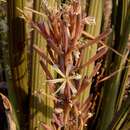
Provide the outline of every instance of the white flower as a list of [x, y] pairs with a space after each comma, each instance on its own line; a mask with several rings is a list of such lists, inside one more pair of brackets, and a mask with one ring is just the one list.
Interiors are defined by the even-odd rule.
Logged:
[[95, 25], [96, 23], [95, 17], [89, 16], [85, 18], [84, 21], [86, 23], [89, 25]]
[[80, 54], [79, 50], [74, 50], [73, 53], [74, 56], [76, 61], [79, 59], [80, 55]]
[[77, 89], [75, 87], [71, 82], [71, 80], [77, 80], [81, 79], [81, 75], [77, 74], [72, 75], [68, 76], [70, 75], [66, 75], [62, 72], [61, 71], [58, 67], [57, 65], [53, 65], [53, 69], [61, 76], [61, 78], [49, 80], [46, 80], [46, 82], [51, 83], [61, 83], [60, 87], [55, 91], [54, 95], [60, 91], [62, 93], [63, 93], [67, 83], [68, 84], [69, 84], [71, 90], [74, 96], [77, 92]]

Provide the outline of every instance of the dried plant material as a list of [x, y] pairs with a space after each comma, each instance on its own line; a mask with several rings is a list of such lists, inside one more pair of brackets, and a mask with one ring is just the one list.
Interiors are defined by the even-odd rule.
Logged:
[[61, 108], [55, 108], [55, 113], [58, 114], [63, 113], [63, 109]]
[[58, 93], [60, 90], [62, 94], [63, 92], [64, 94], [64, 90], [66, 86], [66, 82], [64, 81], [59, 88], [55, 91], [54, 95]]
[[111, 78], [121, 71], [126, 68], [130, 68], [130, 66], [127, 66], [123, 67], [113, 72], [107, 76], [106, 76], [98, 81], [98, 83], [104, 82], [105, 81]]
[[85, 67], [86, 67], [97, 60], [98, 59], [102, 57], [102, 56], [106, 54], [107, 50], [106, 47], [103, 47], [96, 55], [89, 59], [89, 61], [88, 61], [84, 64], [79, 67], [80, 68], [75, 68], [75, 72], [76, 71]]
[[87, 88], [85, 87], [88, 87], [90, 83], [89, 80], [89, 78], [85, 77], [84, 78], [81, 85], [78, 89], [78, 93], [77, 93], [76, 97], [79, 97], [82, 92]]
[[4, 108], [5, 106], [5, 110], [10, 110], [8, 111], [12, 112], [12, 107], [10, 102], [6, 96], [4, 96], [1, 92], [0, 95], [2, 97]]
[[75, 61], [79, 61], [78, 60], [80, 57], [80, 51], [78, 50], [74, 50], [73, 53], [75, 60]]
[[48, 46], [54, 50], [55, 52], [56, 53], [60, 55], [64, 54], [63, 53], [53, 42], [51, 39], [47, 39]]
[[51, 130], [53, 129], [44, 123], [42, 122], [39, 124], [46, 130]]
[[[103, 39], [107, 37], [112, 31], [111, 29], [109, 30], [108, 30], [105, 32], [104, 32], [94, 39], [92, 41], [88, 42], [84, 45], [79, 46], [80, 49], [84, 49], [89, 46], [96, 43], [101, 41]], [[85, 32], [84, 34], [86, 34]]]
[[13, 113], [12, 106], [10, 102], [6, 96], [4, 96], [1, 92], [0, 95], [2, 99], [5, 110], [6, 115], [7, 119], [8, 126], [8, 130], [16, 130], [16, 125], [13, 118]]
[[49, 79], [53, 79], [53, 78], [46, 65], [45, 64], [43, 59], [41, 57], [40, 62], [40, 63], [42, 67], [46, 74], [48, 80]]
[[85, 22], [89, 25], [91, 25], [96, 24], [96, 21], [94, 17], [88, 16], [85, 20]]
[[45, 81], [47, 82], [55, 84], [55, 83], [59, 83], [63, 82], [59, 88], [55, 91], [54, 95], [58, 93], [60, 90], [62, 94], [63, 93], [64, 93], [66, 85], [68, 84], [70, 89], [71, 90], [73, 95], [75, 95], [76, 92], [77, 94], [77, 90], [76, 89], [71, 82], [71, 80], [80, 80], [81, 79], [81, 75], [78, 74], [69, 76], [67, 72], [65, 76], [63, 73], [64, 72], [60, 72], [62, 71], [56, 66], [58, 65], [53, 65], [53, 68], [62, 78], [50, 80]]
[[34, 50], [37, 51], [38, 54], [44, 59], [51, 65], [55, 64], [53, 63], [52, 62], [48, 57], [48, 55], [47, 57], [43, 50], [38, 47], [35, 45], [33, 45]]
[[43, 96], [42, 95], [46, 96], [50, 99], [55, 100], [53, 101], [58, 101], [58, 100], [54, 95], [50, 95], [45, 92], [45, 90], [41, 89], [39, 90], [35, 90], [33, 95], [39, 97]]
[[95, 66], [93, 71], [90, 77], [92, 78], [93, 77], [97, 74], [101, 66], [101, 63], [97, 63], [96, 66]]
[[[28, 20], [32, 27], [36, 30], [46, 39], [47, 43], [47, 50], [50, 57], [47, 56], [44, 51], [35, 45], [33, 46], [34, 50], [38, 53], [41, 58], [40, 63], [47, 77], [45, 83], [55, 86], [53, 91], [50, 91], [50, 96], [43, 93], [45, 95], [49, 98], [53, 98], [54, 104], [54, 109], [52, 123], [52, 128], [48, 127], [46, 124], [42, 123], [43, 128], [47, 130], [59, 130], [63, 127], [67, 130], [71, 128], [78, 130], [82, 129], [85, 125], [91, 116], [92, 115], [91, 110], [93, 102], [92, 100], [94, 97], [92, 96], [83, 102], [78, 101], [79, 97], [90, 84], [90, 79], [94, 77], [97, 73], [101, 67], [101, 63], [96, 64], [92, 74], [88, 77], [86, 76], [82, 77], [79, 70], [86, 67], [91, 64], [96, 63], [94, 62], [107, 53], [107, 47], [103, 44], [102, 48], [97, 50], [97, 54], [90, 58], [85, 64], [81, 64], [83, 60], [83, 50], [92, 45], [97, 44], [102, 42], [101, 40], [107, 37], [111, 32], [111, 28], [105, 31], [95, 38], [84, 33], [84, 26], [89, 26], [96, 23], [95, 18], [90, 16], [87, 17], [83, 15], [81, 8], [80, 1], [76, 0], [77, 1], [71, 1], [69, 5], [65, 5], [64, 7], [59, 10], [55, 10], [52, 12], [48, 9], [46, 4], [43, 1], [42, 6], [44, 11], [44, 15], [39, 12], [32, 10], [32, 12], [38, 14], [43, 17], [43, 21], [38, 22], [34, 22], [30, 19], [27, 18], [25, 14], [24, 15], [26, 20]], [[50, 63], [51, 69], [57, 74], [53, 77], [46, 64], [46, 63]], [[81, 39], [82, 35], [86, 35], [88, 39], [81, 42], [80, 37]], [[26, 9], [31, 11], [31, 9], [26, 8]]]
[[53, 69], [64, 78], [65, 78], [65, 76], [63, 72], [59, 69], [57, 65], [53, 65]]
[[[104, 46], [111, 50], [112, 51], [119, 56], [124, 58], [124, 55], [117, 51], [113, 48], [108, 45], [108, 44], [103, 42], [103, 41], [100, 40], [99, 43]], [[81, 33], [88, 38], [94, 40], [95, 38], [91, 35], [84, 31]], [[129, 61], [129, 59], [125, 59], [128, 61]], [[90, 45], [91, 45], [91, 44], [90, 43]], [[88, 44], [88, 46], [89, 46], [89, 45]]]
[[108, 27], [109, 29], [111, 25], [111, 21], [112, 7], [112, 0], [105, 0], [104, 5], [104, 30], [108, 29]]
[[56, 58], [57, 56], [54, 57], [54, 54], [52, 50], [47, 46], [47, 50], [50, 57], [54, 63], [54, 64], [58, 64], [56, 63], [58, 62]]
[[[46, 15], [40, 12], [27, 7], [24, 7], [24, 9], [33, 13], [40, 15], [44, 17], [46, 17]], [[18, 9], [20, 12], [19, 8]]]
[[68, 28], [66, 24], [63, 24], [63, 42], [65, 45], [65, 54], [68, 50], [68, 45], [69, 39]]

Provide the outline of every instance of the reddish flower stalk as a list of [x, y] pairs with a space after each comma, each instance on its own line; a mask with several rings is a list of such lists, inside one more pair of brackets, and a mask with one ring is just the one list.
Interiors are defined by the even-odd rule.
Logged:
[[[35, 45], [34, 46], [35, 51], [41, 56], [40, 63], [43, 69], [46, 74], [47, 78], [46, 82], [47, 82], [55, 86], [51, 92], [52, 95], [59, 97], [59, 101], [54, 102], [54, 110], [63, 110], [63, 112], [59, 113], [56, 111], [53, 112], [52, 126], [54, 130], [60, 129], [63, 127], [66, 129], [73, 128], [76, 130], [81, 130], [90, 117], [91, 109], [93, 105], [92, 98], [93, 100], [94, 96], [92, 96], [85, 100], [85, 102], [81, 102], [78, 100], [81, 94], [90, 84], [89, 80], [95, 76], [101, 67], [101, 63], [97, 63], [90, 77], [82, 77], [82, 75], [78, 74], [79, 70], [80, 70], [95, 62], [97, 60], [106, 54], [107, 48], [103, 46], [97, 53], [97, 54], [90, 58], [85, 64], [81, 64], [83, 60], [84, 51], [83, 50], [92, 45], [97, 44], [102, 42], [101, 40], [105, 38], [110, 34], [111, 30], [108, 30], [95, 38], [89, 37], [89, 41], [85, 41], [81, 42], [80, 41], [81, 36], [86, 34], [83, 30], [86, 23], [86, 17], [83, 16], [83, 12], [81, 12], [81, 7], [79, 1], [74, 1], [63, 10], [50, 12], [46, 5], [43, 5], [45, 14], [46, 14], [47, 20], [43, 19], [43, 21], [39, 23], [40, 22], [34, 22], [30, 20], [29, 22], [32, 26], [34, 28], [43, 36], [47, 43], [47, 50], [50, 56], [48, 57], [43, 50]], [[48, 68], [45, 63], [45, 61], [50, 64], [52, 68], [57, 74], [57, 76], [53, 78]], [[43, 123], [42, 125], [44, 129], [49, 130], [52, 129]], [[82, 81], [80, 85], [80, 80]], [[93, 19], [91, 18], [90, 22]]]

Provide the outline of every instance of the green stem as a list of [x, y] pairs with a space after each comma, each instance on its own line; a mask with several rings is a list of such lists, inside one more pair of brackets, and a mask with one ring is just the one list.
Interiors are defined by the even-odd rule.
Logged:
[[[31, 72], [31, 85], [30, 91], [31, 89], [30, 104], [30, 117], [29, 130], [32, 130], [38, 128], [38, 130], [42, 130], [44, 129], [40, 126], [40, 122], [42, 121], [46, 123], [47, 125], [51, 125], [52, 114], [53, 108], [53, 101], [48, 98], [47, 96], [42, 94], [42, 90], [45, 93], [49, 94], [49, 92], [48, 85], [45, 83], [46, 77], [45, 73], [44, 73], [42, 68], [39, 62], [40, 58], [38, 54], [34, 51], [32, 50], [31, 56], [32, 58], [32, 67], [30, 72]], [[34, 32], [32, 35], [32, 45], [35, 44], [39, 47], [43, 49], [46, 54], [47, 55], [48, 55], [47, 53], [46, 42], [44, 38], [38, 32]], [[42, 0], [34, 0], [34, 10], [41, 11], [41, 12], [43, 11], [41, 5]], [[48, 0], [48, 5], [51, 9], [57, 6], [55, 5], [57, 4], [55, 1], [55, 0]], [[44, 20], [43, 18], [39, 16], [34, 14], [33, 20], [37, 22], [41, 20], [41, 21]], [[46, 64], [48, 67], [48, 68], [52, 74], [52, 76], [54, 72], [52, 71], [50, 66]], [[32, 49], [32, 46], [31, 47]]]
[[[16, 112], [19, 118], [20, 126], [21, 130], [23, 128], [25, 128], [25, 117], [27, 110], [28, 112], [27, 107], [28, 109], [26, 102], [27, 102], [28, 88], [28, 80], [27, 61], [27, 56], [25, 44], [25, 23], [23, 17], [22, 19], [16, 8], [18, 7], [19, 8], [23, 9], [24, 3], [24, 1], [22, 0], [9, 0], [7, 1], [8, 9], [8, 21], [9, 31], [8, 35], [9, 45], [9, 55], [11, 71], [12, 76], [11, 77], [10, 82], [13, 82], [9, 84], [9, 94], [11, 101], [13, 105], [16, 104], [17, 108], [15, 108], [15, 112]], [[16, 98], [15, 100], [13, 99]]]
[[[102, 15], [103, 11], [102, 13], [102, 0], [97, 1], [93, 0], [91, 0], [90, 3], [89, 7], [88, 16], [96, 17], [95, 18], [96, 24], [94, 25], [89, 25], [91, 26], [88, 25], [86, 29], [87, 32], [94, 36], [98, 36], [100, 32], [101, 25]], [[84, 54], [83, 63], [90, 59], [90, 58], [96, 54], [97, 49], [97, 45], [95, 44], [85, 50]], [[89, 66], [87, 66], [89, 67], [81, 72], [84, 78], [85, 74], [86, 75], [89, 77], [90, 76], [92, 72], [94, 67], [94, 63], [93, 63]], [[87, 98], [89, 97], [91, 85], [88, 87], [87, 88], [81, 96], [81, 101], [83, 101]]]
[[[111, 121], [115, 112], [117, 111], [117, 102], [116, 104], [117, 97], [120, 87], [120, 83], [122, 71], [120, 71], [120, 72], [110, 79], [105, 82], [103, 93], [103, 97], [101, 113], [98, 124], [97, 129], [100, 130], [106, 130], [106, 129]], [[125, 50], [127, 45], [129, 30], [130, 32], [130, 21], [129, 23], [130, 17], [130, 5], [127, 11], [127, 14], [125, 20], [123, 25], [123, 23], [121, 24], [123, 32], [122, 32], [120, 37], [118, 38], [120, 39], [119, 42], [117, 51], [124, 55], [125, 55], [126, 51]], [[124, 59], [116, 55], [114, 58], [113, 69], [113, 71], [120, 69], [124, 66]], [[117, 33], [116, 37], [117, 39], [119, 35]], [[124, 4], [125, 4], [124, 0], [123, 3]], [[121, 16], [120, 21], [122, 18]], [[109, 63], [108, 67], [110, 65]], [[126, 8], [127, 8], [127, 6], [125, 7]], [[124, 7], [123, 5], [122, 6]], [[121, 30], [120, 31], [121, 33]]]

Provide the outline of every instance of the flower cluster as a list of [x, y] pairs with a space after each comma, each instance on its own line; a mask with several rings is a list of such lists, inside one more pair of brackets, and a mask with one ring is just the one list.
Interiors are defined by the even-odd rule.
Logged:
[[[35, 29], [43, 36], [46, 41], [46, 46], [49, 56], [45, 53], [43, 49], [40, 48], [36, 45], [33, 46], [34, 50], [40, 55], [40, 63], [47, 77], [46, 81], [50, 89], [50, 97], [54, 97], [54, 104], [54, 110], [52, 122], [52, 126], [54, 130], [59, 129], [63, 127], [67, 130], [70, 128], [77, 130], [81, 130], [85, 126], [87, 121], [93, 115], [91, 109], [93, 106], [93, 102], [95, 97], [91, 96], [83, 101], [80, 101], [79, 98], [84, 91], [90, 84], [91, 78], [95, 76], [101, 67], [101, 63], [97, 63], [90, 77], [80, 75], [80, 70], [86, 67], [100, 58], [107, 52], [107, 48], [103, 45], [96, 55], [91, 58], [86, 63], [82, 64], [84, 50], [88, 47], [99, 42], [107, 36], [111, 32], [108, 30], [92, 40], [90, 36], [85, 33], [84, 28], [85, 26], [89, 26], [92, 24], [96, 24], [94, 17], [90, 16], [86, 17], [81, 8], [79, 1], [73, 1], [72, 3], [63, 7], [58, 10], [51, 11], [47, 8], [46, 4], [42, 3], [43, 8], [44, 10], [44, 14], [39, 13], [35, 11], [32, 11], [39, 14], [43, 16], [43, 21], [35, 22], [27, 18], [32, 26]], [[46, 63], [50, 65], [57, 74], [54, 78], [46, 65]], [[43, 127], [48, 130], [51, 128], [43, 123], [42, 124]], [[87, 37], [87, 40], [80, 40], [81, 37]]]

